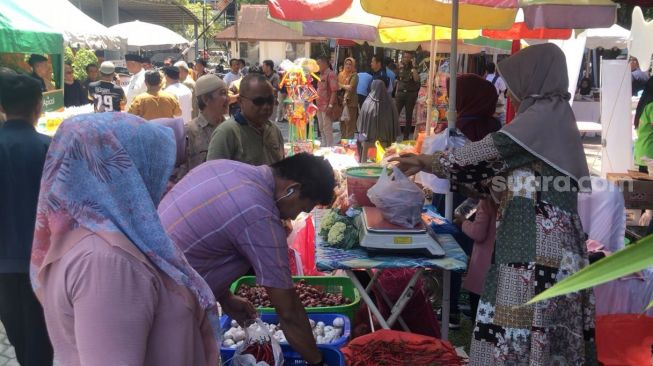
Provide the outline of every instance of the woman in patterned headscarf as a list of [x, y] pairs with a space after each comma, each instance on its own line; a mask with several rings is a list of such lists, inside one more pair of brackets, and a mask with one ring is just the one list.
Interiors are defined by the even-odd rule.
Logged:
[[341, 120], [342, 128], [341, 126], [342, 139], [350, 139], [354, 138], [358, 116], [358, 108], [359, 104], [357, 90], [358, 80], [358, 76], [356, 72], [356, 62], [353, 57], [349, 57], [344, 60], [344, 66], [343, 71], [339, 73], [338, 78], [339, 88], [339, 92], [344, 95], [343, 101], [344, 105], [347, 109], [346, 118]]
[[569, 102], [568, 83], [565, 55], [552, 43], [528, 47], [500, 63], [499, 70], [507, 84], [519, 113], [512, 123], [480, 140], [448, 152], [398, 158], [399, 167], [409, 175], [423, 170], [451, 180], [453, 188], [490, 192], [498, 203], [497, 230], [494, 255], [480, 302], [472, 341], [470, 361], [472, 365], [573, 365], [594, 364], [595, 353], [593, 349], [594, 309], [592, 291], [584, 291], [525, 306], [532, 297], [588, 265], [585, 237], [577, 211], [578, 190], [587, 186], [589, 174], [579, 133]]
[[216, 336], [219, 332], [219, 321], [212, 292], [165, 233], [156, 210], [175, 162], [176, 150], [172, 130], [126, 113], [103, 113], [76, 116], [63, 122], [53, 140], [47, 155], [41, 185], [31, 263], [32, 285], [43, 306], [50, 337], [59, 362], [66, 365], [217, 365], [219, 361]]

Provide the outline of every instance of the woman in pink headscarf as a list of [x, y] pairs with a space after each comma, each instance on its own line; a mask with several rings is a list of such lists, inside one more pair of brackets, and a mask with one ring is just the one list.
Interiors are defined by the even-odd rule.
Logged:
[[47, 155], [41, 185], [31, 263], [32, 285], [43, 306], [47, 325], [57, 359], [64, 365], [217, 365], [219, 361], [217, 342], [219, 327], [215, 298], [203, 279], [194, 271], [180, 251], [167, 236], [159, 220], [156, 207], [163, 194], [176, 158], [176, 148], [171, 129], [125, 113], [103, 113], [76, 116], [63, 122], [53, 140]]

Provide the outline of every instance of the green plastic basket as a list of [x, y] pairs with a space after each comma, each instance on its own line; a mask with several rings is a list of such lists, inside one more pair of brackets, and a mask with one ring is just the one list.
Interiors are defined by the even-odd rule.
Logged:
[[[348, 277], [336, 276], [294, 276], [293, 281], [305, 280], [306, 284], [318, 287], [329, 293], [339, 294], [354, 301], [350, 304], [338, 306], [318, 307], [309, 307], [305, 308], [307, 313], [328, 313], [345, 315], [353, 320], [360, 304], [360, 294]], [[256, 286], [256, 277], [252, 276], [243, 276], [232, 284], [230, 289], [232, 293], [236, 293], [238, 288], [242, 285]], [[275, 308], [256, 308], [262, 313], [275, 313]]]

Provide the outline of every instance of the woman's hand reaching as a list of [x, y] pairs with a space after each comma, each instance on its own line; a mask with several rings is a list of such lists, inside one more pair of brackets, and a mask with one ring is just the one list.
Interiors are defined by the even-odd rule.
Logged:
[[407, 154], [399, 157], [393, 158], [388, 161], [391, 162], [398, 162], [397, 166], [406, 176], [411, 176], [421, 171], [431, 173], [431, 168], [433, 157], [432, 155], [423, 155]]

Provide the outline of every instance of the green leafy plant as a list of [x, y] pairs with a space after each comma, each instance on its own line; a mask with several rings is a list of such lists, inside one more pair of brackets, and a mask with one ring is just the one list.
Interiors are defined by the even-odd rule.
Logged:
[[70, 63], [72, 64], [74, 62], [75, 56], [74, 52], [68, 45], [64, 50], [64, 63]]
[[[639, 271], [649, 267], [653, 266], [653, 235], [650, 235], [633, 244], [628, 246], [623, 249], [584, 268], [573, 275], [559, 282], [550, 288], [536, 296], [527, 303], [529, 304], [578, 291], [602, 284]], [[653, 306], [653, 300], [648, 306], [649, 308]]]
[[90, 64], [97, 64], [98, 60], [93, 50], [82, 48], [77, 51], [73, 63], [73, 71], [75, 79], [76, 79], [81, 81], [87, 79], [86, 66]]

